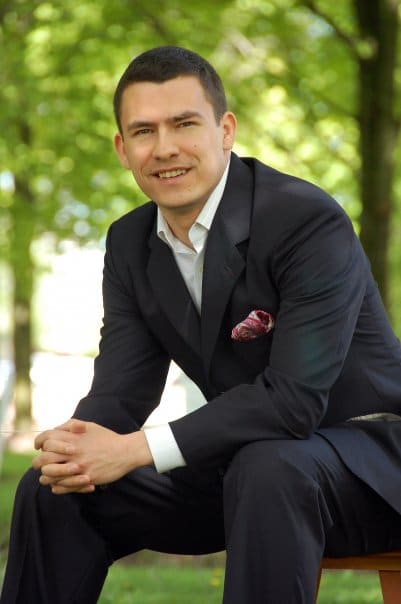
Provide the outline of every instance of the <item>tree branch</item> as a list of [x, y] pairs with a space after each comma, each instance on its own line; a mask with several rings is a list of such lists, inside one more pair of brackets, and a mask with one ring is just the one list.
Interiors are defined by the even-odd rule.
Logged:
[[165, 44], [177, 44], [177, 41], [174, 35], [172, 35], [172, 30], [165, 26], [164, 22], [150, 10], [145, 7], [141, 5], [140, 11], [146, 18], [156, 33], [162, 39]]
[[[310, 94], [303, 93], [301, 97], [305, 100], [302, 106], [308, 108], [308, 112], [316, 121], [318, 117], [313, 110], [314, 100], [319, 100], [325, 103], [329, 108], [333, 112], [348, 118], [357, 119], [357, 114], [351, 111], [347, 108], [334, 101], [331, 97], [323, 93], [321, 89], [310, 87]], [[287, 77], [287, 80], [289, 84], [289, 88], [294, 97], [296, 97], [300, 90], [299, 80], [294, 71], [289, 70]], [[269, 72], [269, 80], [273, 83], [283, 86], [283, 80], [282, 76], [275, 76]]]
[[12, 2], [7, 2], [9, 3], [4, 3], [3, 6], [0, 6], [0, 24], [3, 24], [4, 19], [6, 15], [12, 7]]
[[333, 18], [320, 8], [314, 0], [298, 0], [298, 4], [307, 8], [318, 17], [325, 21], [333, 30], [339, 38], [345, 43], [359, 60], [360, 54], [358, 50], [358, 40], [350, 35], [345, 31], [335, 22]]
[[[307, 161], [299, 159], [294, 151], [293, 146], [289, 146], [282, 138], [279, 134], [272, 132], [271, 129], [264, 133], [274, 144], [278, 150], [283, 151], [287, 156], [292, 164], [301, 168], [307, 166], [310, 170], [310, 163]], [[323, 145], [327, 154], [328, 154], [335, 160], [346, 165], [349, 169], [354, 179], [359, 179], [359, 169], [358, 169], [351, 165], [348, 158], [344, 158], [340, 153], [331, 148], [326, 140], [324, 140]], [[316, 133], [316, 129], [312, 126], [311, 128], [314, 132], [316, 137], [322, 140], [322, 136]]]

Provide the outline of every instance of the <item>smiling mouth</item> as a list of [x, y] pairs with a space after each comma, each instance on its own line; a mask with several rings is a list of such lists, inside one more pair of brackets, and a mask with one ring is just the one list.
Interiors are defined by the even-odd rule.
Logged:
[[187, 174], [189, 170], [187, 169], [175, 169], [173, 170], [168, 170], [159, 172], [154, 175], [161, 179], [166, 179], [173, 178]]

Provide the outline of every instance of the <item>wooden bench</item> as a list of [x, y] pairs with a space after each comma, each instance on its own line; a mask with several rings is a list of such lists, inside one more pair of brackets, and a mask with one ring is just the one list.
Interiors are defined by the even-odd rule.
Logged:
[[393, 551], [395, 552], [370, 555], [341, 558], [324, 558], [322, 562], [321, 569], [318, 581], [316, 595], [316, 603], [318, 600], [318, 596], [321, 574], [324, 569], [376, 570], [379, 574], [384, 604], [401, 604], [401, 551]]

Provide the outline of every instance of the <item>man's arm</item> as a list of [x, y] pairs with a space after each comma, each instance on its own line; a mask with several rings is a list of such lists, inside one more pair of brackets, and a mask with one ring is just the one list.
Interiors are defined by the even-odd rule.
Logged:
[[[89, 394], [80, 401], [74, 413], [75, 418], [96, 422], [120, 433], [126, 433], [140, 429], [150, 414], [159, 404], [165, 383], [170, 362], [170, 358], [150, 331], [143, 318], [137, 303], [134, 284], [135, 276], [130, 271], [127, 260], [120, 249], [121, 244], [118, 233], [114, 235], [113, 224], [108, 231], [103, 277], [103, 301], [104, 313], [99, 352], [94, 365], [94, 377]], [[131, 253], [135, 254], [135, 247]]]
[[74, 414], [74, 418], [86, 421], [70, 421], [54, 430], [43, 433], [36, 440], [36, 448], [42, 449], [42, 453], [33, 463], [34, 467], [42, 470], [41, 484], [53, 485], [53, 492], [60, 493], [72, 491], [89, 492], [98, 484], [115, 480], [136, 467], [153, 464], [153, 460], [144, 433], [139, 429], [153, 409], [159, 404], [169, 365], [169, 357], [149, 331], [140, 314], [128, 270], [120, 260], [115, 261], [113, 251], [113, 229], [111, 228], [107, 237], [103, 284], [104, 319], [99, 354], [95, 361], [94, 379], [88, 396], [81, 400]]

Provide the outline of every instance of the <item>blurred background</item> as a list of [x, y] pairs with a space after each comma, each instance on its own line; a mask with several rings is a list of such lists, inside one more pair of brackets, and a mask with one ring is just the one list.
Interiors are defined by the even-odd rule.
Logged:
[[[102, 314], [101, 279], [106, 228], [114, 219], [145, 201], [129, 173], [121, 169], [111, 145], [115, 128], [112, 112], [112, 96], [119, 77], [132, 57], [150, 47], [167, 44], [187, 46], [208, 58], [221, 74], [227, 90], [230, 108], [239, 116], [239, 131], [235, 152], [256, 156], [276, 168], [313, 181], [332, 194], [350, 215], [370, 259], [373, 270], [397, 333], [401, 334], [401, 232], [400, 115], [401, 59], [398, 38], [401, 11], [398, 0], [223, 0], [151, 0], [146, 2], [129, 0], [59, 0], [44, 2], [33, 0], [0, 0], [0, 417], [2, 445], [31, 447], [33, 435], [21, 440], [21, 433], [46, 428], [66, 419], [89, 387]], [[155, 423], [176, 416], [199, 403], [199, 392], [173, 367], [162, 406], [150, 421]]]

